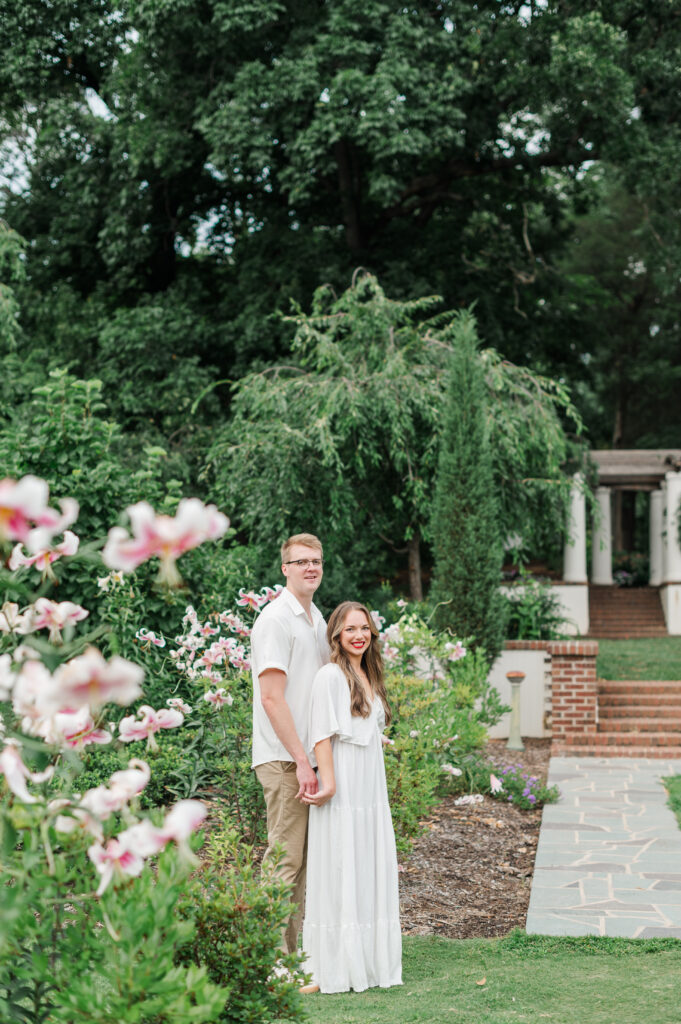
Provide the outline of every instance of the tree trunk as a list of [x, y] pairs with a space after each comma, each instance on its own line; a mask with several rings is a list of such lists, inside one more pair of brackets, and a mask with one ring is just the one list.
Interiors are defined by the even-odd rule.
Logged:
[[420, 534], [417, 530], [408, 542], [408, 564], [410, 595], [411, 600], [420, 602], [423, 598], [421, 571], [420, 544]]
[[340, 198], [348, 248], [353, 255], [358, 255], [363, 249], [362, 227], [359, 205], [359, 177], [356, 158], [350, 143], [342, 139], [334, 144], [334, 151], [337, 163]]

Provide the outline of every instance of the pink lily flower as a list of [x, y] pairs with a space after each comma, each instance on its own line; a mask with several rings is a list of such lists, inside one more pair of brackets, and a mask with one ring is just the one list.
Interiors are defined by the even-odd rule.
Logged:
[[459, 660], [465, 656], [467, 652], [466, 648], [462, 645], [461, 641], [457, 641], [455, 645], [450, 642], [445, 644], [445, 649], [448, 653], [448, 660], [455, 662]]
[[152, 557], [157, 556], [162, 560], [159, 579], [170, 585], [178, 585], [181, 580], [174, 563], [182, 554], [209, 539], [217, 539], [225, 533], [230, 521], [212, 505], [205, 506], [199, 499], [184, 499], [180, 502], [175, 516], [157, 515], [147, 502], [140, 502], [127, 509], [132, 529], [132, 538], [121, 526], [110, 529], [102, 557], [108, 568], [129, 572]]
[[370, 614], [373, 622], [380, 634], [382, 629], [385, 624], [385, 618], [376, 610], [372, 610]]
[[55, 602], [45, 598], [40, 598], [27, 611], [24, 624], [19, 628], [18, 632], [23, 633], [35, 632], [41, 629], [48, 629], [50, 643], [61, 643], [61, 630], [86, 618], [89, 614], [88, 610], [70, 601], [60, 602]]
[[116, 655], [108, 663], [96, 648], [88, 647], [84, 653], [72, 659], [58, 668], [54, 676], [57, 693], [57, 710], [77, 708], [87, 704], [93, 712], [111, 701], [125, 707], [141, 695], [141, 683], [145, 672], [138, 666]]
[[202, 637], [207, 638], [216, 634], [219, 632], [219, 629], [208, 622], [198, 627], [198, 632]]
[[120, 839], [112, 838], [107, 843], [105, 848], [100, 842], [94, 843], [87, 851], [90, 858], [101, 876], [101, 880], [96, 895], [101, 896], [116, 875], [121, 878], [138, 876], [144, 868], [144, 858], [130, 848]]
[[201, 672], [201, 679], [207, 681], [216, 685], [222, 681], [222, 676], [218, 670], [205, 666]]
[[462, 769], [455, 767], [448, 763], [441, 764], [441, 770], [453, 776], [462, 776]]
[[0, 656], [0, 701], [7, 700], [14, 687], [17, 678], [12, 670], [12, 660], [10, 654], [4, 654]]
[[166, 816], [160, 831], [166, 841], [173, 840], [177, 845], [182, 855], [188, 860], [195, 861], [196, 859], [189, 848], [188, 841], [190, 835], [197, 829], [207, 816], [207, 809], [199, 800], [180, 800]]
[[14, 571], [21, 567], [28, 567], [33, 566], [42, 573], [43, 578], [57, 579], [51, 567], [54, 562], [64, 556], [73, 556], [78, 550], [80, 541], [77, 535], [69, 530], [65, 530], [63, 541], [53, 548], [45, 547], [28, 556], [24, 555], [21, 544], [17, 544], [12, 551], [9, 562], [9, 569]]
[[147, 705], [143, 705], [138, 710], [137, 714], [142, 715], [142, 719], [137, 719], [136, 715], [127, 716], [123, 718], [119, 724], [119, 739], [125, 743], [147, 739], [149, 748], [153, 750], [158, 748], [153, 735], [161, 729], [167, 729], [179, 727], [184, 721], [184, 715], [177, 709], [161, 709], [157, 711]]
[[17, 742], [13, 740], [6, 740], [4, 748], [0, 754], [0, 771], [5, 777], [6, 782], [12, 793], [25, 803], [37, 803], [39, 799], [30, 794], [27, 787], [27, 781], [38, 783], [50, 780], [54, 772], [54, 767], [50, 766], [42, 772], [32, 772], [24, 764], [19, 751]]
[[209, 649], [205, 651], [201, 658], [199, 659], [199, 663], [208, 667], [221, 664], [224, 660], [225, 656], [225, 649], [220, 643], [213, 643]]
[[24, 616], [19, 613], [19, 608], [18, 604], [11, 602], [5, 602], [0, 609], [0, 632], [8, 633], [15, 632], [20, 632], [20, 628], [24, 623]]
[[49, 716], [59, 709], [54, 706], [57, 695], [54, 679], [42, 662], [33, 658], [27, 658], [21, 665], [21, 669], [14, 679], [14, 685], [12, 691], [12, 702], [15, 713], [22, 718], [22, 729], [26, 732], [32, 733], [31, 723], [35, 723]]
[[180, 698], [169, 698], [166, 702], [169, 707], [176, 709], [186, 715], [192, 712], [192, 707], [186, 703]]
[[284, 588], [281, 584], [276, 584], [274, 588], [271, 588], [266, 586], [261, 589], [261, 593], [266, 599], [265, 603], [270, 602], [278, 597]]
[[101, 785], [87, 791], [81, 799], [80, 806], [91, 812], [94, 816], [103, 821], [107, 820], [112, 813], [119, 811], [131, 800], [142, 792], [148, 783], [151, 776], [151, 772], [148, 764], [138, 759], [130, 759], [127, 769], [116, 772], [110, 777], [108, 786]]
[[52, 813], [68, 809], [70, 813], [66, 814], [57, 814], [54, 820], [54, 829], [59, 832], [69, 834], [78, 829], [92, 836], [101, 843], [103, 842], [103, 830], [101, 822], [85, 809], [73, 805], [72, 801], [66, 798], [59, 798], [49, 802], [47, 806], [47, 812]]
[[248, 637], [251, 633], [251, 629], [243, 621], [239, 616], [234, 613], [227, 611], [220, 614], [219, 619], [222, 624], [227, 626], [231, 631], [236, 633], [241, 636]]
[[494, 774], [490, 774], [490, 789], [492, 794], [500, 793], [503, 789], [503, 783]]
[[27, 545], [30, 551], [34, 552], [48, 546], [53, 536], [61, 533], [78, 518], [78, 503], [72, 499], [64, 499], [60, 502], [61, 514], [48, 507], [49, 493], [48, 483], [30, 474], [17, 481], [7, 478], [0, 481], [0, 543], [8, 541], [19, 541]]
[[74, 712], [68, 711], [61, 712], [55, 715], [54, 722], [55, 731], [63, 738], [64, 745], [71, 749], [80, 749], [90, 744], [105, 744], [111, 742], [112, 734], [105, 730], [96, 728], [94, 720], [88, 707], [85, 706]]
[[106, 576], [97, 578], [97, 587], [104, 592], [108, 592], [109, 588], [122, 583], [124, 578], [123, 573], [113, 571]]
[[233, 704], [233, 698], [231, 694], [227, 694], [225, 688], [221, 687], [214, 692], [210, 690], [204, 694], [204, 700], [208, 702], [218, 709], [223, 707], [226, 704], [230, 706]]
[[236, 602], [238, 606], [247, 607], [256, 612], [260, 609], [260, 607], [267, 603], [268, 599], [254, 592], [255, 591], [246, 592], [244, 588], [239, 589], [239, 598]]
[[458, 806], [475, 805], [483, 802], [484, 798], [481, 794], [467, 794], [455, 799], [454, 804]]
[[155, 633], [144, 628], [140, 628], [135, 636], [143, 645], [143, 646], [148, 649], [153, 645], [163, 649], [166, 645], [166, 640], [161, 636], [157, 636]]

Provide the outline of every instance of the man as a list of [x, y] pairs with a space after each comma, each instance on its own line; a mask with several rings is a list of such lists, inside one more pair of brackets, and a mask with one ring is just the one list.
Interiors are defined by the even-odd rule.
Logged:
[[253, 767], [263, 788], [267, 809], [268, 846], [264, 860], [270, 859], [275, 843], [283, 847], [284, 854], [277, 867], [277, 874], [292, 887], [291, 897], [296, 907], [282, 935], [282, 952], [296, 951], [302, 921], [305, 892], [307, 823], [309, 807], [301, 801], [303, 795], [317, 793], [317, 779], [308, 751], [308, 716], [310, 691], [315, 674], [329, 659], [325, 621], [311, 600], [323, 578], [323, 559], [321, 542], [312, 534], [298, 534], [285, 541], [281, 548], [282, 570], [287, 582], [277, 599], [265, 607], [255, 623], [251, 637], [251, 654], [253, 685]]

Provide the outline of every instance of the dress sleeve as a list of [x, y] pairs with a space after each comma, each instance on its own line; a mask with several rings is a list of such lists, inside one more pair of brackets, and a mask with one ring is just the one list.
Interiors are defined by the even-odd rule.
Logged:
[[314, 745], [322, 740], [336, 735], [341, 739], [352, 741], [352, 718], [350, 710], [350, 699], [348, 685], [342, 672], [336, 665], [326, 665], [317, 674], [313, 682], [311, 695], [308, 733], [310, 750], [314, 750]]
[[376, 720], [373, 714], [366, 718], [351, 715], [349, 686], [343, 672], [337, 665], [329, 664], [319, 670], [313, 682], [310, 706], [309, 729], [308, 733], [310, 750], [314, 750], [314, 745], [324, 739], [335, 736], [341, 741], [360, 746], [367, 746], [376, 734]]

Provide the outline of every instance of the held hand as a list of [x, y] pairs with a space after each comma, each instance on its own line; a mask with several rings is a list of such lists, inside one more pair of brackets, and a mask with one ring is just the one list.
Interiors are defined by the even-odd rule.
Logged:
[[308, 761], [297, 764], [296, 773], [299, 784], [299, 789], [296, 795], [296, 799], [304, 800], [305, 795], [313, 795], [317, 793], [318, 789], [318, 782], [316, 774]]
[[313, 806], [320, 807], [327, 803], [335, 794], [335, 788], [331, 788], [325, 789], [323, 788], [318, 790], [316, 794], [306, 794], [302, 796], [302, 802]]

